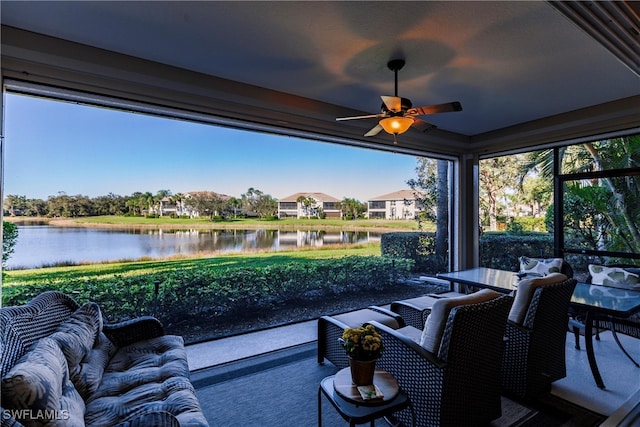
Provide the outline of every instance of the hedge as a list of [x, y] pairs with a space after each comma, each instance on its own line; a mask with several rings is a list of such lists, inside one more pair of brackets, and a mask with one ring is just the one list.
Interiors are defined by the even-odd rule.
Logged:
[[82, 280], [3, 287], [3, 305], [22, 305], [45, 290], [57, 290], [70, 295], [80, 303], [95, 301], [100, 305], [109, 322], [115, 322], [144, 315], [154, 315], [166, 325], [198, 318], [212, 318], [238, 313], [247, 313], [260, 308], [268, 307], [300, 299], [310, 299], [348, 292], [380, 290], [409, 276], [413, 264], [411, 260], [386, 257], [350, 256], [336, 259], [317, 260], [310, 263], [293, 262], [258, 268], [214, 268], [195, 271], [176, 271], [158, 274], [149, 274], [90, 281]]
[[[480, 266], [509, 270], [518, 270], [518, 257], [522, 256], [537, 257], [552, 257], [554, 252], [553, 247], [553, 235], [546, 233], [521, 233], [515, 234], [486, 232], [480, 238]], [[445, 256], [435, 254], [435, 233], [423, 232], [396, 232], [383, 234], [381, 240], [381, 252], [383, 256], [409, 259], [413, 261], [414, 267], [413, 271], [425, 274], [434, 274], [448, 270], [448, 263]]]
[[431, 232], [395, 232], [391, 233], [384, 233], [381, 237], [381, 252], [382, 256], [397, 258], [405, 258], [413, 261], [413, 271], [433, 274], [447, 270], [447, 265], [446, 257], [435, 254], [435, 233]]
[[549, 258], [554, 256], [554, 242], [552, 234], [544, 233], [526, 233], [520, 234], [498, 233], [487, 232], [481, 235], [479, 253], [481, 266], [486, 267], [513, 271], [517, 271], [519, 267], [518, 257], [523, 256], [545, 258]]

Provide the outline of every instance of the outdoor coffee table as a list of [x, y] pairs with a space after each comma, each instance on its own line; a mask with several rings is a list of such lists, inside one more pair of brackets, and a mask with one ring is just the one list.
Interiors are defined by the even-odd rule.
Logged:
[[324, 395], [342, 417], [352, 426], [369, 422], [372, 427], [375, 420], [392, 414], [406, 408], [410, 408], [412, 415], [412, 425], [415, 426], [415, 415], [413, 407], [409, 398], [405, 392], [401, 390], [395, 378], [388, 372], [381, 370], [376, 370], [374, 376], [374, 383], [381, 391], [384, 397], [376, 399], [366, 400], [362, 399], [356, 387], [352, 382], [349, 367], [341, 370], [335, 375], [324, 378], [321, 382], [318, 391], [318, 426], [322, 427], [322, 395]]

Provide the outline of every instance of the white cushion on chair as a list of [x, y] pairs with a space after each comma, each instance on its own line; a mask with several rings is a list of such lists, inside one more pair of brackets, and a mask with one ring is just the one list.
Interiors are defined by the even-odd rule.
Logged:
[[568, 279], [564, 274], [558, 273], [552, 273], [544, 277], [538, 278], [524, 279], [518, 283], [515, 299], [510, 311], [508, 319], [517, 324], [522, 324], [526, 316], [533, 294], [537, 288], [554, 284], [564, 281]]
[[434, 302], [430, 315], [428, 316], [421, 336], [420, 345], [428, 351], [437, 354], [449, 314], [452, 308], [463, 305], [467, 305], [485, 302], [500, 297], [501, 293], [488, 289], [483, 289], [479, 291], [471, 294], [456, 297], [439, 299]]

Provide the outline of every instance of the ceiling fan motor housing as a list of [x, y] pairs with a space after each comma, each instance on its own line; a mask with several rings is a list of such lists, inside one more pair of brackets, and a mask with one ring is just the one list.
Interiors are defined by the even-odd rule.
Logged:
[[392, 117], [395, 116], [402, 116], [408, 110], [412, 108], [412, 102], [407, 98], [401, 98], [401, 110], [397, 112], [393, 112], [388, 109], [384, 102], [381, 105], [381, 111], [383, 114], [387, 114]]

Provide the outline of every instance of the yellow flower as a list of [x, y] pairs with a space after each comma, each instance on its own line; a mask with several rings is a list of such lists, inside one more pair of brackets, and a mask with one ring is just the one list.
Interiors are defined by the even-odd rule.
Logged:
[[384, 349], [381, 336], [372, 325], [363, 325], [362, 327], [354, 328], [346, 328], [343, 332], [340, 342], [347, 353], [350, 357], [361, 360], [373, 360], [378, 358]]

